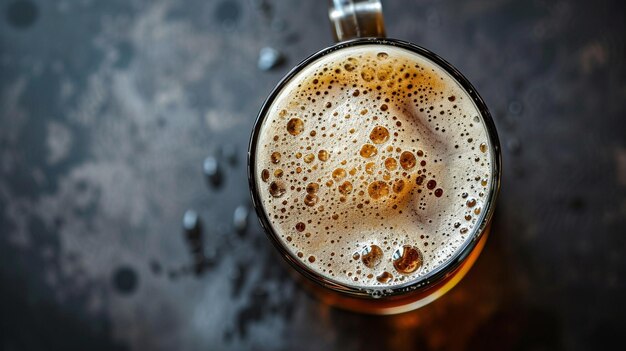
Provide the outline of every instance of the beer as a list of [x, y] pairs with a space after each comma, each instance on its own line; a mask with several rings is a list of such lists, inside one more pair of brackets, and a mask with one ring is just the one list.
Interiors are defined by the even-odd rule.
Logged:
[[[496, 183], [494, 145], [484, 115], [475, 98], [453, 75], [430, 58], [401, 46], [371, 43], [344, 47], [320, 56], [289, 77], [268, 101], [258, 121], [251, 147], [251, 176], [256, 206], [270, 235], [290, 262], [308, 277], [335, 292], [342, 302], [344, 290], [365, 292], [363, 299], [387, 297], [408, 304], [436, 293], [419, 291], [420, 284], [442, 287], [455, 278], [449, 273], [467, 270], [477, 254], [462, 262], [458, 260], [461, 251], [472, 245], [482, 247], [488, 206]], [[455, 269], [435, 282], [427, 280], [450, 267]], [[402, 293], [417, 293], [409, 300]], [[377, 303], [388, 307], [399, 303]]]

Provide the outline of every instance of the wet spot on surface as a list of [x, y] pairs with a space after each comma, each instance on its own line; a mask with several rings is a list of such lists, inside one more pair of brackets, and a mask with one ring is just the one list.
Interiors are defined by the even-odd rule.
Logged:
[[135, 292], [137, 288], [138, 284], [138, 276], [136, 272], [131, 268], [127, 266], [119, 267], [114, 271], [112, 281], [113, 285], [117, 292], [123, 295], [129, 295]]
[[27, 28], [33, 25], [36, 21], [38, 17], [39, 13], [37, 6], [33, 3], [29, 1], [14, 1], [8, 5], [6, 9], [6, 18], [10, 25], [14, 26], [13, 27], [22, 29]]
[[228, 0], [224, 1], [217, 5], [214, 15], [216, 20], [225, 28], [230, 29], [235, 26], [239, 19], [241, 14], [241, 9], [239, 4], [235, 1]]

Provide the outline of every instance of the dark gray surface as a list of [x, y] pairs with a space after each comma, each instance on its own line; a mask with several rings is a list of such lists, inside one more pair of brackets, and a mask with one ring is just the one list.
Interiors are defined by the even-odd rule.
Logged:
[[[83, 1], [0, 0], [0, 346], [4, 350], [367, 350], [513, 350], [605, 349], [619, 340], [625, 324], [626, 268], [626, 73], [625, 8], [619, 1], [388, 1], [384, 3], [388, 35], [427, 47], [455, 65], [474, 83], [493, 113], [505, 151], [503, 187], [490, 240], [475, 267], [459, 285], [440, 300], [416, 312], [394, 317], [364, 316], [327, 308], [310, 297], [290, 278], [251, 214], [248, 229], [241, 231], [242, 215], [249, 204], [245, 168], [245, 153], [252, 123], [264, 98], [289, 67], [332, 42], [323, 1]], [[259, 50], [267, 45], [282, 51], [287, 61], [268, 73], [257, 68]], [[196, 210], [201, 220], [202, 240], [182, 234], [182, 218], [187, 208]], [[208, 155], [218, 158], [223, 178], [218, 188], [203, 176], [203, 162]], [[200, 264], [194, 266], [193, 245], [202, 247]]]

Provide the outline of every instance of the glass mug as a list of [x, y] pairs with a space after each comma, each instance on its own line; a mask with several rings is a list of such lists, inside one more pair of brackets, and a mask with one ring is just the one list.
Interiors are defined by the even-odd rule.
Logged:
[[[363, 1], [331, 0], [329, 16], [334, 29], [335, 38], [338, 43], [314, 54], [295, 67], [279, 82], [263, 105], [255, 123], [248, 152], [248, 175], [253, 204], [262, 226], [272, 243], [297, 274], [301, 283], [306, 286], [322, 301], [330, 305], [358, 312], [377, 314], [391, 314], [409, 311], [425, 305], [435, 300], [449, 290], [461, 280], [477, 259], [487, 239], [500, 185], [500, 176], [501, 160], [500, 147], [494, 123], [485, 104], [474, 88], [458, 70], [435, 54], [425, 49], [410, 43], [398, 40], [385, 38], [382, 11], [382, 7], [379, 0]], [[313, 182], [296, 186], [285, 184], [283, 174], [306, 174], [318, 169], [310, 164], [317, 162], [322, 169], [329, 157], [339, 156], [342, 145], [346, 151], [354, 141], [343, 141], [331, 140], [326, 146], [340, 146], [333, 149], [335, 153], [324, 150], [306, 155], [296, 152], [290, 155], [291, 163], [280, 159], [281, 152], [271, 152], [272, 148], [279, 149], [284, 154], [290, 151], [290, 146], [281, 145], [282, 141], [298, 138], [302, 140], [315, 139], [324, 130], [315, 130], [317, 124], [313, 122], [313, 116], [319, 115], [318, 122], [322, 119], [337, 118], [337, 110], [331, 114], [333, 102], [327, 102], [325, 113], [306, 113], [308, 107], [314, 105], [318, 99], [322, 100], [328, 92], [319, 90], [305, 98], [306, 91], [303, 86], [314, 83], [321, 85], [314, 77], [306, 74], [318, 74], [321, 80], [327, 69], [321, 69], [320, 62], [345, 53], [367, 53], [370, 47], [378, 58], [383, 60], [390, 57], [387, 52], [392, 52], [410, 61], [412, 56], [417, 63], [414, 67], [432, 65], [433, 73], [438, 69], [441, 74], [440, 80], [448, 79], [456, 84], [456, 89], [460, 89], [460, 97], [449, 96], [447, 104], [457, 109], [456, 100], [460, 105], [463, 96], [468, 97], [464, 102], [471, 104], [467, 111], [475, 111], [474, 122], [468, 126], [479, 125], [485, 128], [482, 132], [484, 142], [477, 147], [473, 146], [467, 148], [467, 153], [485, 153], [484, 159], [475, 158], [477, 165], [468, 168], [467, 174], [468, 178], [461, 181], [468, 184], [478, 180], [482, 184], [482, 189], [475, 198], [465, 193], [458, 193], [465, 216], [455, 223], [449, 222], [448, 226], [460, 243], [435, 263], [426, 263], [425, 259], [430, 258], [434, 262], [431, 256], [425, 257], [423, 253], [428, 249], [428, 238], [420, 244], [404, 245], [397, 238], [390, 242], [386, 241], [385, 230], [381, 231], [376, 240], [363, 240], [367, 243], [355, 248], [352, 259], [343, 257], [356, 265], [354, 272], [345, 270], [332, 273], [334, 268], [341, 269], [342, 265], [331, 262], [335, 256], [335, 263], [340, 259], [333, 252], [323, 257], [329, 262], [322, 266], [318, 257], [318, 266], [315, 266], [316, 256], [305, 254], [291, 246], [292, 241], [310, 242], [309, 233], [304, 237], [307, 223], [311, 226], [311, 220], [305, 223], [304, 219], [312, 217], [308, 211], [323, 212], [324, 204], [332, 202], [320, 200], [320, 184]], [[392, 199], [401, 198], [406, 184], [413, 186], [409, 197], [414, 198], [418, 195], [423, 197], [430, 196], [428, 201], [436, 204], [444, 192], [440, 187], [435, 190], [436, 177], [425, 169], [414, 170], [426, 164], [424, 150], [413, 150], [387, 159], [384, 165], [389, 170], [396, 170], [396, 174], [402, 174], [400, 178], [393, 181], [389, 178], [372, 182], [363, 186], [367, 191], [359, 191], [359, 195], [365, 197], [371, 196], [357, 206], [378, 206], [382, 203], [390, 202], [388, 210], [392, 207], [397, 210], [397, 203], [391, 206]], [[337, 76], [327, 81], [329, 85], [326, 89], [332, 89], [332, 84], [340, 85], [339, 75], [348, 73], [341, 70], [356, 72], [361, 69], [361, 76], [370, 87], [359, 86], [363, 92], [362, 97], [369, 91], [371, 97], [379, 90], [379, 98], [387, 94], [402, 95], [407, 99], [414, 97], [413, 101], [418, 101], [418, 94], [420, 99], [429, 100], [427, 94], [437, 95], [431, 88], [422, 90], [418, 90], [410, 84], [403, 85], [411, 79], [409, 73], [404, 73], [405, 82], [402, 84], [403, 75], [395, 74], [400, 78], [385, 81], [386, 85], [380, 84], [376, 86], [377, 79], [388, 79], [379, 73], [367, 71], [367, 65], [351, 66], [349, 58], [343, 58], [346, 65], [336, 70]], [[335, 169], [324, 185], [322, 178], [317, 179], [328, 194], [339, 194], [339, 201], [336, 206], [340, 206], [347, 201], [347, 196], [358, 192], [352, 186], [357, 184], [359, 179], [357, 172], [367, 171], [359, 178], [375, 177], [377, 172], [367, 172], [372, 162], [354, 168], [349, 172], [352, 178], [341, 168]], [[368, 159], [379, 152], [390, 155], [394, 154], [394, 146], [388, 146], [384, 149], [385, 143], [390, 141], [389, 127], [382, 127], [377, 125], [361, 150], [361, 156]], [[342, 235], [336, 234], [350, 235], [349, 231], [335, 230], [331, 222], [338, 217], [334, 216], [325, 220], [318, 220], [317, 225], [325, 228], [326, 239], [320, 239], [320, 247], [337, 245]], [[298, 111], [288, 114], [286, 109], [278, 111], [274, 105], [285, 99], [300, 108], [303, 115], [309, 116], [305, 129], [303, 120], [298, 117]], [[294, 212], [291, 216], [294, 220], [303, 219], [290, 229], [293, 235], [280, 225], [285, 217], [281, 213], [287, 212], [287, 198], [293, 202], [288, 213]], [[272, 133], [266, 132], [272, 122], [290, 119], [282, 129], [284, 136], [277, 133], [271, 138]], [[417, 216], [418, 210], [407, 208], [407, 212], [398, 214], [394, 212], [395, 219], [402, 221], [411, 216]], [[469, 178], [470, 169], [480, 168], [489, 179], [476, 176], [475, 180]], [[349, 91], [358, 85], [344, 84], [347, 92], [351, 94], [347, 99], [358, 99], [359, 90]], [[419, 238], [442, 236], [446, 235], [423, 231]], [[380, 124], [377, 116], [362, 120], [373, 125]], [[364, 217], [364, 222], [379, 215], [375, 209]], [[383, 114], [389, 108], [384, 103], [376, 114]], [[283, 195], [289, 191], [305, 194], [290, 197]], [[444, 244], [431, 241], [431, 247], [439, 245], [445, 253]], [[380, 220], [382, 227], [393, 217], [385, 217]], [[346, 102], [341, 98], [334, 101], [336, 107]], [[271, 171], [266, 167], [273, 164], [282, 166]], [[376, 202], [381, 193], [387, 200]], [[383, 270], [375, 269], [381, 266], [394, 268]], [[444, 191], [448, 193], [454, 193], [454, 187]], [[370, 112], [365, 109], [360, 113], [365, 116]], [[307, 134], [301, 134], [307, 128], [312, 130]], [[437, 116], [428, 114], [429, 121]], [[353, 195], [352, 201], [362, 201]], [[369, 278], [374, 283], [362, 283]], [[424, 157], [420, 164], [416, 166], [417, 160]], [[449, 111], [449, 118], [457, 118]], [[357, 122], [357, 126], [366, 124], [366, 122]], [[441, 214], [435, 213], [430, 216], [434, 218]], [[435, 178], [426, 181], [427, 175]], [[464, 221], [472, 224], [469, 229]], [[420, 210], [427, 205], [419, 204]], [[460, 174], [466, 175], [461, 167]], [[329, 137], [339, 138], [331, 133]], [[286, 115], [277, 117], [270, 114]], [[401, 73], [405, 68], [401, 69], [395, 73]], [[353, 179], [351, 183], [343, 179]], [[475, 185], [469, 185], [471, 189], [475, 189]], [[376, 282], [372, 279], [376, 272]], [[387, 85], [395, 88], [385, 89]], [[442, 228], [436, 227], [435, 233]], [[295, 235], [302, 237], [294, 240]], [[420, 100], [415, 106], [425, 101]], [[445, 115], [443, 108], [440, 115]], [[398, 155], [402, 148], [397, 148]], [[445, 245], [452, 245], [449, 240]], [[385, 170], [384, 175], [391, 174]], [[281, 203], [285, 206], [279, 210]], [[308, 177], [303, 176], [305, 183]], [[296, 96], [301, 93], [301, 99]], [[346, 120], [351, 116], [346, 114]], [[290, 181], [296, 181], [293, 176]], [[425, 115], [429, 111], [420, 113]], [[445, 160], [451, 164], [452, 160]], [[408, 233], [406, 238], [412, 237]], [[377, 175], [383, 174], [380, 170]], [[271, 203], [275, 204], [272, 210]], [[452, 142], [458, 141], [451, 138]], [[442, 158], [439, 163], [444, 163]], [[432, 80], [433, 84], [438, 80]], [[457, 157], [461, 160], [461, 154]], [[347, 163], [343, 160], [342, 165]], [[350, 215], [349, 211], [344, 213]], [[420, 269], [425, 273], [421, 274]], [[419, 75], [414, 73], [414, 77]]]

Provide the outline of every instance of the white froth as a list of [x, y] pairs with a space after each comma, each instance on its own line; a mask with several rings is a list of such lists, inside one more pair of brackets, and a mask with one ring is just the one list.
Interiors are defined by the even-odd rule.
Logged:
[[[480, 112], [470, 97], [449, 74], [427, 59], [403, 49], [381, 45], [368, 45], [343, 49], [324, 56], [297, 74], [276, 97], [262, 123], [257, 146], [255, 175], [263, 207], [276, 234], [292, 255], [326, 278], [357, 287], [371, 287], [403, 284], [427, 274], [446, 262], [473, 234], [483, 215], [483, 204], [490, 190], [492, 158], [491, 146]], [[416, 247], [423, 254], [423, 264], [414, 273], [402, 274], [393, 265], [393, 253], [406, 245]], [[383, 260], [374, 268], [366, 267], [354, 254], [371, 245], [378, 245], [383, 251]], [[415, 157], [416, 166], [405, 170], [402, 166], [401, 154], [408, 151]], [[389, 138], [369, 139], [372, 129], [383, 126], [389, 131]], [[395, 158], [397, 169], [389, 171], [384, 167], [386, 158]], [[394, 278], [383, 284], [375, 278], [385, 272], [390, 273]], [[376, 200], [369, 195], [372, 189], [382, 191], [382, 196]], [[319, 159], [321, 149], [330, 155], [326, 161]], [[399, 179], [405, 183], [399, 194], [395, 192]], [[430, 180], [437, 184], [431, 189], [427, 186]], [[371, 188], [374, 181], [385, 186]]]

